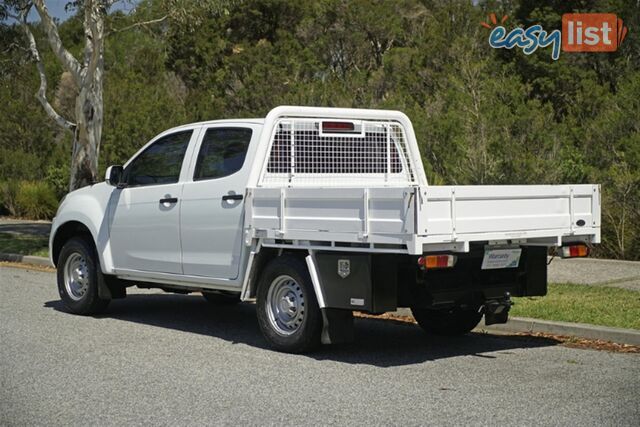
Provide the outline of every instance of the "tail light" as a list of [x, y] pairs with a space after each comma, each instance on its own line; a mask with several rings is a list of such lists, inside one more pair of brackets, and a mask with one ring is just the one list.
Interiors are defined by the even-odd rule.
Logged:
[[345, 122], [327, 121], [323, 121], [322, 124], [322, 131], [326, 133], [350, 133], [355, 132], [355, 126], [353, 122]]
[[584, 257], [588, 256], [589, 252], [589, 248], [585, 245], [581, 244], [574, 245], [563, 246], [561, 249], [561, 257], [563, 258]]
[[418, 264], [421, 269], [431, 269], [450, 268], [454, 266], [457, 260], [457, 257], [453, 255], [428, 255], [426, 256], [422, 256], [418, 258]]

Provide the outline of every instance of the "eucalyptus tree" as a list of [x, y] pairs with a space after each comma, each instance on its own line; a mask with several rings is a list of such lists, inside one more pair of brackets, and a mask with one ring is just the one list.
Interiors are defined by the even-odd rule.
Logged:
[[[40, 79], [40, 85], [36, 95], [49, 118], [62, 128], [73, 133], [73, 143], [69, 189], [73, 190], [97, 181], [98, 160], [103, 123], [103, 91], [105, 34], [105, 17], [109, 8], [115, 0], [85, 0], [77, 5], [83, 11], [84, 47], [81, 59], [74, 56], [63, 44], [56, 23], [46, 7], [44, 0], [18, 0], [6, 4], [4, 13], [18, 22], [25, 35], [28, 50], [36, 66]], [[65, 71], [70, 75], [78, 90], [75, 102], [74, 118], [63, 117], [47, 99], [47, 75], [40, 50], [27, 19], [32, 7], [37, 11], [50, 48]]]
[[[110, 32], [123, 31], [150, 24], [162, 22], [174, 14], [185, 13], [185, 7], [178, 8], [179, 1], [175, 0], [164, 0], [158, 10], [167, 12], [157, 18], [144, 21], [139, 21], [120, 29], [106, 29], [107, 15], [111, 6], [119, 0], [81, 0], [69, 1], [66, 5], [76, 9], [82, 14], [84, 46], [80, 55], [76, 56], [72, 54], [61, 38], [57, 24], [48, 10], [44, 0], [6, 0], [0, 7], [0, 19], [13, 18], [22, 29], [26, 40], [26, 47], [38, 71], [40, 83], [36, 96], [49, 118], [63, 129], [72, 132], [73, 138], [69, 190], [71, 191], [98, 181], [98, 163], [104, 116], [103, 92], [105, 68], [104, 54], [106, 38]], [[50, 48], [63, 69], [71, 78], [77, 90], [73, 117], [64, 117], [47, 98], [48, 80], [42, 55], [28, 19], [29, 14], [32, 9], [36, 10]]]

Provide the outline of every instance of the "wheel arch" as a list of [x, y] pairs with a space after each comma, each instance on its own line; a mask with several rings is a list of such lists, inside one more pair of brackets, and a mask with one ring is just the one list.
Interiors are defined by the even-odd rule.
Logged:
[[250, 269], [248, 282], [248, 298], [255, 298], [257, 294], [257, 290], [260, 277], [267, 265], [273, 260], [283, 255], [292, 255], [298, 257], [304, 262], [304, 258], [308, 255], [308, 250], [285, 250], [277, 248], [261, 247], [259, 251], [255, 254], [252, 262], [249, 267]]
[[66, 222], [58, 227], [57, 228], [53, 237], [51, 245], [51, 259], [54, 265], [57, 266], [60, 253], [62, 248], [67, 241], [73, 237], [78, 236], [86, 236], [90, 238], [95, 248], [95, 240], [89, 228], [84, 223], [74, 220]]
[[50, 241], [50, 258], [54, 266], [58, 267], [58, 262], [63, 246], [72, 238], [80, 236], [85, 238], [97, 255], [99, 274], [98, 290], [100, 298], [106, 299], [119, 298], [124, 298], [125, 295], [124, 288], [116, 278], [105, 273], [103, 252], [99, 250], [93, 231], [83, 222], [78, 220], [69, 220], [56, 227], [52, 233], [52, 237]]
[[91, 242], [95, 248], [99, 259], [102, 272], [106, 274], [113, 274], [113, 265], [109, 240], [109, 211], [117, 202], [120, 193], [104, 183], [100, 183], [81, 188], [70, 193], [64, 198], [59, 207], [56, 216], [53, 220], [49, 244], [51, 262], [57, 266], [60, 250], [65, 241], [75, 233], [88, 234], [91, 238]]

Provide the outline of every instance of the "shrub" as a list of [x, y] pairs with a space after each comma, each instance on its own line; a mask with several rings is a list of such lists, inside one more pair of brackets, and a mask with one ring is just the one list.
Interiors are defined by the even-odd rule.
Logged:
[[57, 199], [60, 199], [68, 192], [69, 188], [70, 170], [68, 165], [50, 165], [47, 169], [45, 177], [45, 181], [50, 184], [52, 188]]
[[18, 181], [14, 180], [7, 180], [9, 181], [0, 182], [0, 210], [5, 211], [13, 216], [18, 216], [18, 210], [16, 202], [16, 198], [19, 186]]
[[0, 176], [7, 180], [12, 179], [18, 180], [29, 179], [39, 179], [42, 175], [42, 164], [45, 156], [29, 153], [19, 149], [15, 149], [5, 148], [0, 145]]
[[17, 209], [20, 216], [24, 216], [33, 219], [51, 219], [57, 210], [58, 202], [52, 187], [47, 182], [27, 181], [22, 181], [19, 185], [16, 199]]

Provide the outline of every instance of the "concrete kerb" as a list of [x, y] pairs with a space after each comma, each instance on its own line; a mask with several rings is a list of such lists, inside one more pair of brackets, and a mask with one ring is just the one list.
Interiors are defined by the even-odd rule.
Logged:
[[[636, 345], [640, 346], [640, 331], [631, 329], [617, 328], [586, 324], [544, 320], [527, 318], [510, 317], [508, 323], [488, 326], [481, 324], [473, 330], [479, 332], [516, 333], [541, 333], [574, 337], [595, 340], [602, 340], [622, 344]], [[392, 314], [402, 316], [412, 316], [410, 309], [399, 309]]]
[[519, 318], [515, 317], [509, 319], [508, 323], [488, 326], [481, 325], [476, 328], [476, 331], [506, 332], [543, 333], [555, 335], [569, 336], [594, 340], [601, 340], [624, 344], [640, 346], [640, 331], [636, 330], [593, 325], [581, 323], [574, 323], [527, 318]]

